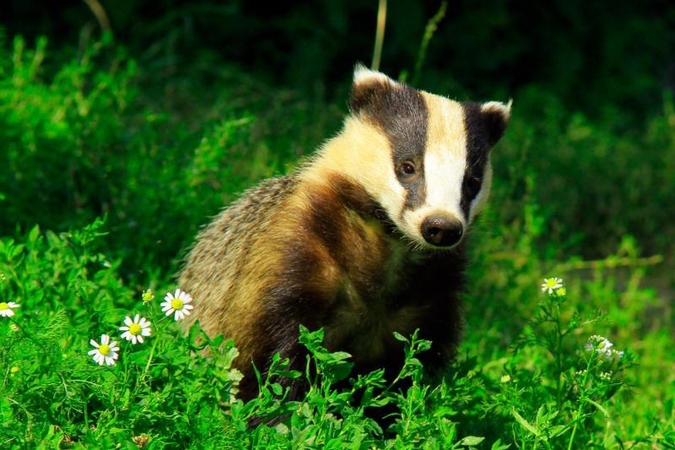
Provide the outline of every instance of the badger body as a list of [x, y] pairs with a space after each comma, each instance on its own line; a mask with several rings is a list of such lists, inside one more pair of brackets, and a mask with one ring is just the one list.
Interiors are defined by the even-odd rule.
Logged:
[[490, 150], [504, 133], [511, 107], [497, 102], [461, 103], [411, 88], [380, 73], [357, 66], [350, 99], [350, 112], [339, 135], [327, 141], [310, 160], [288, 175], [268, 180], [246, 192], [201, 231], [180, 276], [180, 287], [193, 296], [195, 308], [189, 320], [198, 320], [209, 335], [222, 334], [234, 340], [240, 352], [237, 363], [244, 376], [240, 389], [241, 398], [250, 398], [258, 392], [252, 365], [264, 373], [276, 352], [290, 359], [294, 368], [303, 369], [305, 351], [298, 342], [299, 324], [311, 329], [324, 328], [326, 348], [351, 353], [356, 370], [365, 371], [377, 368], [394, 371], [403, 363], [403, 349], [392, 333], [410, 334], [419, 328], [421, 338], [432, 340], [432, 348], [423, 357], [426, 368], [440, 368], [451, 360], [461, 337], [462, 321], [459, 295], [463, 289], [467, 230], [489, 196], [491, 176]]

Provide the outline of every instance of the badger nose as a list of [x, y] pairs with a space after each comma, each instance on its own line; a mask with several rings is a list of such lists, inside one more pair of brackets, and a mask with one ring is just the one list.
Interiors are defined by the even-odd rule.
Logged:
[[429, 216], [422, 222], [421, 229], [423, 238], [430, 244], [441, 247], [447, 247], [455, 245], [461, 240], [463, 233], [463, 227], [462, 222], [456, 219], [440, 216]]

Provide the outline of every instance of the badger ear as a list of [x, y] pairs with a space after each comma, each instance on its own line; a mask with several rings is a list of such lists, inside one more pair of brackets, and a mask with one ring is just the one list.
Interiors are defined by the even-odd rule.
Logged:
[[375, 81], [379, 80], [381, 82], [394, 82], [391, 78], [386, 75], [382, 73], [368, 68], [360, 62], [355, 65], [353, 80], [354, 85], [369, 81]]
[[363, 65], [359, 63], [355, 67], [352, 87], [350, 97], [350, 109], [353, 114], [358, 114], [364, 110], [376, 108], [380, 104], [387, 93], [396, 88], [398, 83], [382, 73], [367, 68]]
[[502, 137], [506, 129], [510, 116], [512, 103], [512, 99], [506, 104], [494, 101], [488, 102], [481, 105], [481, 111], [483, 118], [485, 128], [487, 132], [488, 140], [490, 147], [494, 146]]

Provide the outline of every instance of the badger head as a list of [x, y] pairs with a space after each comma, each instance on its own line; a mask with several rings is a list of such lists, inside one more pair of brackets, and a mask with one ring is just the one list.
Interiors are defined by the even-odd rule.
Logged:
[[462, 103], [415, 89], [395, 81], [383, 74], [358, 66], [355, 71], [350, 101], [351, 114], [346, 123], [343, 133], [349, 140], [350, 153], [357, 158], [356, 162], [349, 162], [355, 177], [385, 211], [388, 219], [401, 233], [417, 246], [429, 249], [450, 249], [460, 243], [473, 219], [481, 210], [489, 195], [491, 184], [490, 150], [503, 135], [510, 115], [510, 106], [498, 102], [478, 103]]

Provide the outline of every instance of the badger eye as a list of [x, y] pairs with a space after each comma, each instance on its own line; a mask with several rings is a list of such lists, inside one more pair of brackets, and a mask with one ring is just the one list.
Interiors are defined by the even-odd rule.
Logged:
[[466, 185], [468, 192], [469, 196], [473, 198], [477, 195], [481, 188], [482, 184], [482, 178], [473, 176], [466, 178]]
[[413, 163], [409, 161], [404, 161], [400, 166], [399, 170], [402, 175], [408, 178], [414, 176], [416, 173], [416, 169]]

